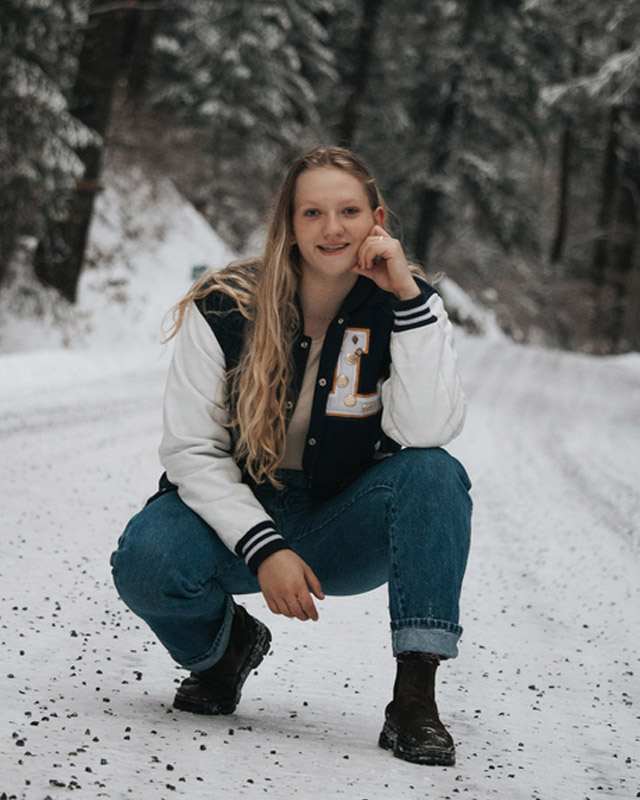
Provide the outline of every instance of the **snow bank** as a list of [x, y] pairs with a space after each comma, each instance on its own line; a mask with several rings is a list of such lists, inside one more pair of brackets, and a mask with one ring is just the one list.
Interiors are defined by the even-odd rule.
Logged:
[[157, 346], [162, 337], [161, 328], [164, 315], [184, 294], [192, 281], [192, 269], [197, 266], [219, 268], [234, 258], [235, 254], [212, 230], [201, 215], [182, 198], [168, 179], [147, 177], [139, 167], [132, 166], [126, 170], [116, 167], [104, 175], [105, 190], [98, 196], [90, 233], [86, 264], [79, 283], [79, 298], [75, 307], [70, 308], [56, 297], [55, 293], [40, 286], [29, 275], [26, 266], [17, 265], [21, 272], [15, 284], [0, 293], [0, 353], [67, 348], [75, 350], [110, 351]]

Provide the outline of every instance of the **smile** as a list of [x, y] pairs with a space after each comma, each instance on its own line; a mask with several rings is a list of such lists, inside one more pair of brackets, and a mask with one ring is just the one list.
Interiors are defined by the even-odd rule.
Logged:
[[327, 246], [319, 245], [318, 248], [323, 252], [329, 254], [334, 254], [342, 252], [350, 245], [347, 244], [338, 244], [340, 245]]

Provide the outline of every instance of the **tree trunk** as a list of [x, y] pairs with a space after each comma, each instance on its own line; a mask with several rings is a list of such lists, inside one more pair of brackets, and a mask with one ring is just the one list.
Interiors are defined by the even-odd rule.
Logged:
[[127, 36], [124, 46], [124, 57], [128, 58], [127, 77], [127, 99], [134, 103], [138, 103], [144, 94], [147, 87], [154, 41], [160, 15], [159, 10], [147, 10], [143, 8], [135, 10], [131, 23], [128, 27]]
[[76, 301], [78, 280], [81, 272], [96, 193], [101, 189], [99, 184], [105, 135], [110, 121], [113, 94], [122, 63], [124, 37], [131, 18], [130, 8], [100, 9], [104, 4], [103, 0], [92, 0], [87, 27], [78, 63], [78, 70], [73, 92], [74, 102], [70, 112], [100, 136], [100, 141], [77, 151], [85, 167], [83, 177], [78, 180], [70, 201], [68, 219], [63, 223], [51, 222], [47, 234], [39, 244], [34, 265], [36, 274], [41, 281], [56, 288], [71, 302]]
[[611, 226], [613, 213], [613, 208], [618, 182], [618, 157], [617, 152], [619, 141], [618, 127], [619, 123], [619, 111], [617, 107], [612, 107], [610, 111], [607, 141], [602, 175], [600, 207], [598, 213], [596, 227], [596, 239], [594, 245], [591, 274], [593, 284], [597, 287], [603, 286], [607, 269], [609, 263]]
[[338, 142], [347, 147], [352, 146], [360, 114], [360, 109], [368, 84], [371, 64], [374, 56], [374, 42], [382, 0], [362, 0], [362, 21], [356, 54], [356, 61], [353, 74], [350, 81], [351, 89], [345, 105], [341, 122], [338, 129]]
[[571, 161], [573, 142], [572, 123], [568, 119], [563, 132], [560, 153], [559, 176], [559, 187], [558, 210], [556, 230], [550, 256], [550, 261], [553, 265], [559, 262], [563, 254], [567, 231]]
[[[459, 88], [463, 75], [465, 54], [472, 45], [475, 33], [485, 21], [486, 16], [490, 10], [485, 0], [464, 0], [461, 10], [462, 14], [459, 44], [459, 55], [450, 84], [448, 96], [439, 119], [438, 131], [434, 140], [429, 146], [430, 153], [428, 174], [437, 180], [443, 175], [451, 158], [454, 145], [452, 139], [459, 110]], [[418, 210], [413, 242], [413, 254], [424, 266], [428, 263], [430, 246], [437, 226], [443, 192], [432, 185], [423, 185], [417, 189], [417, 206]]]
[[[568, 224], [568, 216], [570, 193], [571, 171], [571, 164], [574, 142], [572, 118], [568, 117], [566, 121], [561, 141], [559, 171], [559, 185], [558, 210], [555, 235], [550, 254], [550, 262], [554, 264], [558, 263], [563, 255]], [[584, 34], [583, 27], [579, 25], [576, 35], [575, 48], [571, 68], [571, 77], [575, 79], [579, 75]]]
[[[416, 258], [426, 266], [428, 261], [430, 246], [437, 227], [442, 191], [432, 186], [424, 185], [418, 189], [417, 205], [418, 209], [415, 231], [413, 241], [413, 252]], [[439, 177], [443, 174], [451, 157], [452, 151], [452, 144], [451, 139], [458, 113], [458, 94], [459, 78], [456, 74], [452, 80], [448, 97], [441, 115], [437, 138], [430, 147], [431, 155], [429, 166], [429, 175]]]
[[429, 252], [432, 239], [437, 227], [438, 214], [442, 191], [428, 187], [423, 187], [418, 202], [418, 217], [413, 246], [413, 251], [416, 255], [423, 265], [427, 266]]
[[609, 341], [614, 352], [625, 349], [625, 325], [630, 303], [638, 303], [638, 297], [630, 297], [630, 278], [634, 265], [634, 256], [636, 249], [640, 224], [640, 212], [638, 200], [640, 196], [640, 152], [635, 147], [628, 155], [623, 171], [612, 235], [611, 254], [612, 269], [607, 281], [611, 288], [612, 304], [609, 329]]

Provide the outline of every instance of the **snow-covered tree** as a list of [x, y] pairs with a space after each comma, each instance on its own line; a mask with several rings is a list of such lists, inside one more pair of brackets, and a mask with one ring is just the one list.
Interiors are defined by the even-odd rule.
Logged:
[[82, 163], [83, 169], [71, 195], [69, 213], [64, 221], [50, 220], [46, 234], [40, 239], [34, 264], [35, 272], [42, 282], [55, 287], [69, 302], [75, 302], [79, 278], [83, 265], [88, 234], [96, 194], [101, 188], [100, 181], [103, 157], [103, 143], [110, 125], [115, 89], [120, 78], [126, 74], [126, 42], [135, 18], [136, 2], [126, 6], [106, 5], [100, 0], [90, 0], [87, 21], [77, 62], [77, 68], [71, 93], [71, 113], [92, 132], [92, 137], [76, 147], [76, 153]]
[[157, 39], [151, 99], [155, 109], [171, 113], [174, 123], [197, 132], [209, 159], [203, 166], [203, 180], [191, 196], [222, 233], [237, 245], [258, 221], [257, 209], [263, 209], [275, 175], [300, 148], [322, 137], [323, 123], [318, 114], [315, 85], [322, 79], [334, 79], [333, 58], [320, 17], [330, 0], [258, 0], [248, 3], [238, 0], [215, 3], [200, 0], [179, 3], [164, 14]]
[[74, 179], [81, 174], [82, 165], [74, 150], [91, 140], [91, 133], [69, 113], [68, 91], [74, 75], [78, 40], [78, 26], [83, 17], [83, 3], [76, 0], [4, 0], [0, 17], [0, 280], [4, 276], [16, 243], [23, 234], [40, 236], [48, 220], [61, 220], [65, 215], [69, 191]]
[[382, 166], [390, 192], [390, 200], [410, 226], [412, 250], [419, 259], [427, 260], [435, 232], [449, 232], [460, 222], [461, 214], [474, 217], [476, 225], [506, 248], [519, 244], [535, 247], [535, 233], [527, 224], [527, 203], [520, 193], [510, 149], [515, 145], [536, 146], [536, 120], [534, 111], [538, 88], [531, 20], [515, 0], [495, 0], [491, 3], [437, 2], [425, 4], [416, 0], [408, 0], [383, 9], [375, 73], [369, 85], [367, 109], [355, 138], [356, 146], [371, 154], [370, 159]]
[[[562, 113], [581, 131], [587, 153], [581, 165], [591, 177], [591, 194], [598, 199], [594, 210], [595, 224], [590, 226], [591, 235], [585, 242], [593, 248], [589, 259], [584, 247], [580, 255], [580, 267], [573, 269], [596, 288], [597, 323], [610, 348], [640, 347], [639, 321], [635, 313], [640, 297], [640, 200], [640, 21], [637, 3], [630, 0], [618, 0], [613, 6], [601, 7], [583, 0], [577, 4], [582, 20], [581, 26], [582, 56], [579, 68], [564, 80], [545, 87], [542, 93], [543, 100], [552, 113]], [[548, 0], [547, 7], [556, 5], [552, 0]]]

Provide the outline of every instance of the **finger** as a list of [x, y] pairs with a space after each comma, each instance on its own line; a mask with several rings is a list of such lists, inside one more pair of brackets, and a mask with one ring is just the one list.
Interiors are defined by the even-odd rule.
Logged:
[[379, 263], [385, 262], [386, 258], [384, 251], [384, 245], [379, 236], [375, 238], [369, 242], [364, 254], [364, 264], [367, 269], [370, 270]]
[[287, 606], [288, 612], [287, 616], [291, 618], [296, 618], [302, 621], [306, 621], [309, 617], [298, 596], [292, 597], [284, 600]]
[[371, 236], [388, 235], [385, 229], [378, 224], [374, 224], [371, 229], [368, 235]]
[[394, 240], [388, 235], [384, 233], [381, 228], [377, 228], [378, 232], [369, 236], [365, 241], [368, 246], [378, 251], [383, 250], [387, 250]]
[[304, 615], [304, 619], [310, 619], [317, 621], [318, 617], [318, 613], [312, 598], [308, 591], [304, 591], [299, 594], [298, 598], [299, 606]]
[[310, 619], [314, 619], [313, 612], [315, 613], [315, 618], [317, 618], [317, 613], [315, 611], [315, 607], [313, 607], [313, 602], [309, 603], [310, 597], [307, 596], [307, 600], [305, 600], [303, 595], [303, 597], [297, 597], [296, 600], [298, 604], [298, 609], [299, 611], [298, 618], [304, 621]]
[[359, 268], [363, 268], [365, 263], [365, 252], [368, 239], [365, 238], [358, 249], [356, 260], [356, 264]]
[[288, 618], [292, 618], [296, 616], [295, 605], [293, 602], [289, 603], [286, 598], [281, 598], [278, 604], [282, 614]]
[[360, 267], [366, 270], [371, 268], [375, 252], [375, 245], [377, 241], [370, 238], [365, 239], [358, 252], [358, 263]]
[[305, 578], [308, 586], [315, 596], [317, 598], [322, 600], [325, 596], [322, 590], [320, 582], [310, 567], [308, 567], [305, 573]]
[[279, 609], [277, 604], [269, 597], [268, 598], [265, 594], [265, 600], [270, 611], [274, 614], [279, 614], [281, 613]]

